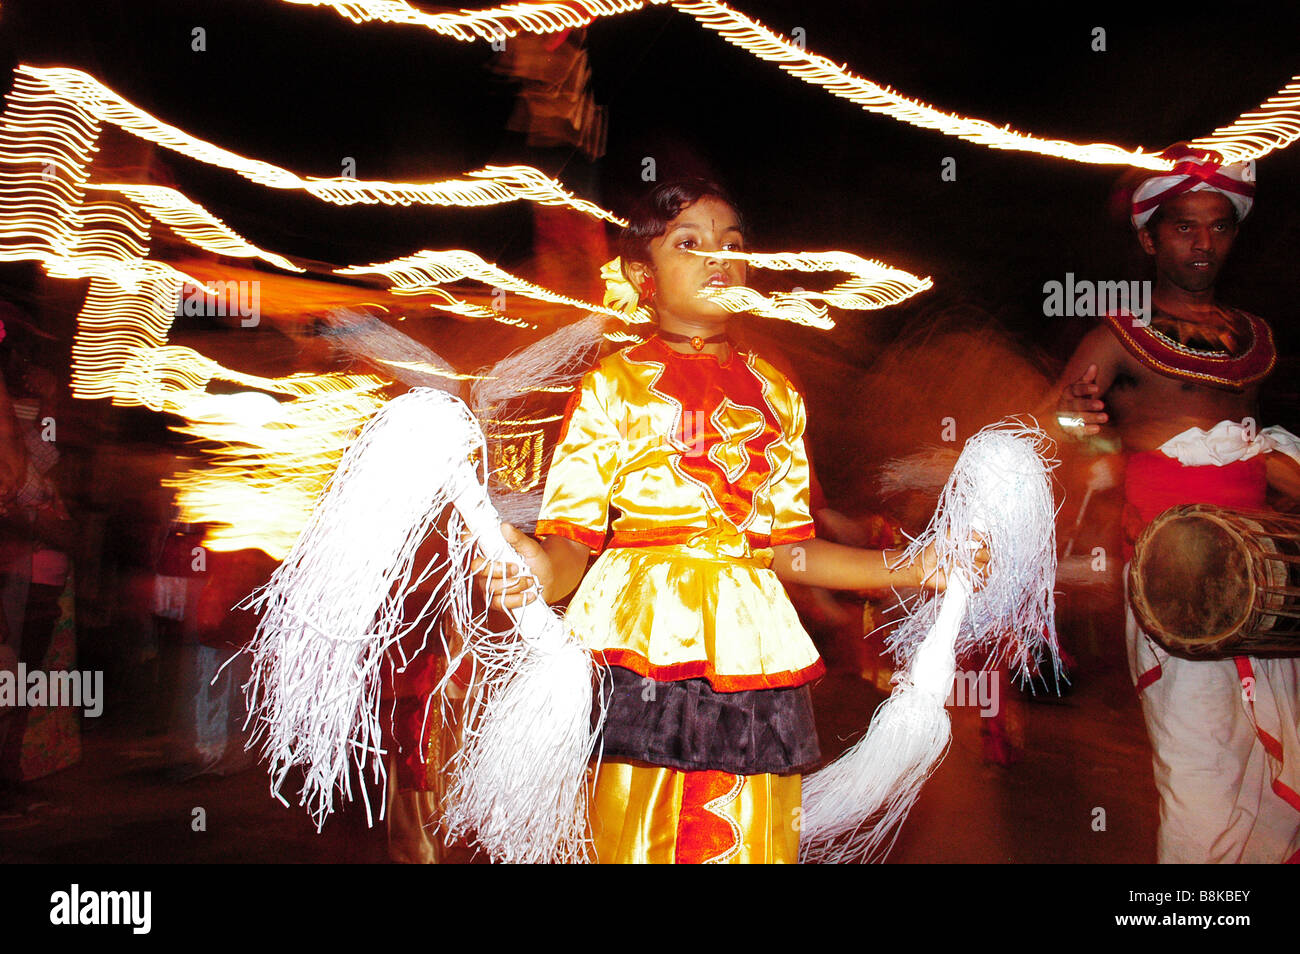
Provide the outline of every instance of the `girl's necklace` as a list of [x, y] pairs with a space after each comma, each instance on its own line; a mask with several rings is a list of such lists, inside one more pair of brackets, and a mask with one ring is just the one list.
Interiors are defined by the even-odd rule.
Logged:
[[660, 329], [657, 333], [662, 338], [667, 341], [681, 343], [689, 343], [698, 354], [706, 344], [722, 343], [729, 340], [728, 333], [723, 333], [706, 338], [699, 336], [693, 336], [667, 331]]

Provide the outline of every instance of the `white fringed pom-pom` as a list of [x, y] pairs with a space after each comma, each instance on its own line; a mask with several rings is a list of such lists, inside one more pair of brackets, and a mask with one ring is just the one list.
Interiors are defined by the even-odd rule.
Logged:
[[[979, 588], [974, 591], [955, 646], [959, 658], [978, 648], [989, 653], [989, 669], [1007, 660], [1022, 680], [1028, 680], [1046, 660], [1054, 677], [1061, 677], [1054, 618], [1054, 585], [1057, 568], [1055, 525], [1056, 507], [1049, 474], [1057, 462], [1045, 456], [1054, 445], [1042, 430], [1011, 419], [986, 428], [969, 439], [942, 492], [931, 524], [905, 549], [904, 560], [911, 562], [933, 543], [941, 566], [963, 571], [969, 580], [974, 578], [974, 554], [967, 541], [984, 539], [989, 555]], [[906, 664], [937, 618], [941, 599], [925, 592], [917, 597], [903, 623], [888, 637], [887, 646], [902, 666]]]
[[[904, 559], [910, 563], [932, 544], [948, 581], [944, 596], [922, 595], [915, 603], [890, 642], [903, 667], [896, 676], [894, 692], [875, 712], [866, 736], [834, 762], [804, 779], [800, 855], [805, 862], [834, 863], [879, 859], [888, 853], [922, 786], [947, 751], [952, 728], [944, 704], [952, 684], [957, 657], [977, 646], [989, 648], [994, 659], [1008, 658], [1024, 672], [1048, 649], [1054, 674], [1060, 667], [1055, 640], [1053, 586], [1056, 571], [1055, 510], [1047, 463], [1042, 456], [1048, 441], [1043, 431], [1010, 421], [983, 430], [968, 441], [943, 491], [932, 523], [907, 549]], [[983, 540], [990, 556], [976, 590], [970, 584], [977, 577], [972, 541]]]
[[[468, 564], [475, 543], [490, 560], [523, 563], [501, 538], [498, 518], [483, 489], [483, 434], [463, 403], [437, 390], [416, 389], [388, 403], [365, 427], [345, 456], [297, 543], [267, 584], [246, 602], [263, 614], [251, 646], [253, 675], [246, 687], [253, 738], [269, 761], [275, 797], [291, 768], [301, 767], [306, 775], [300, 798], [319, 827], [333, 809], [335, 791], [352, 798], [351, 770], [370, 766], [377, 782], [384, 778], [379, 718], [382, 665], [403, 636], [443, 615], [476, 666], [465, 719], [465, 745], [454, 759], [448, 826], [457, 833], [477, 840], [494, 858], [513, 861], [578, 860], [585, 854], [586, 772], [600, 732], [592, 717], [596, 670], [590, 656], [539, 599], [516, 614], [511, 633], [489, 632], [483, 608], [475, 606]], [[447, 561], [418, 567], [416, 553], [451, 505], [457, 508], [447, 524]], [[403, 619], [404, 601], [419, 586], [433, 591], [414, 619]]]

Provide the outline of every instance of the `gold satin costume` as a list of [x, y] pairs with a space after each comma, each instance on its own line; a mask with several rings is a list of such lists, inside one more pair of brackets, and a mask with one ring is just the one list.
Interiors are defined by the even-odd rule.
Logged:
[[[567, 623], [604, 662], [661, 682], [702, 679], [718, 693], [803, 687], [825, 670], [771, 566], [772, 547], [813, 537], [803, 401], [784, 376], [760, 357], [731, 348], [729, 359], [677, 352], [655, 337], [606, 357], [583, 381], [572, 399], [549, 473], [536, 533], [574, 538], [599, 554], [570, 602]], [[684, 771], [636, 762], [607, 760], [598, 773], [592, 803], [592, 828], [598, 860], [644, 862], [693, 861], [732, 862], [797, 861], [799, 775], [739, 775], [722, 771]]]

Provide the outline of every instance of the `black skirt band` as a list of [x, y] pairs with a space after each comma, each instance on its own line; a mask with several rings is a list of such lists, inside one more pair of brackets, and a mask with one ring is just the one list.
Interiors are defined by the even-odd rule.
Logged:
[[816, 768], [821, 761], [808, 686], [734, 692], [716, 692], [704, 678], [661, 682], [622, 667], [611, 666], [606, 684], [607, 709], [603, 733], [603, 755], [689, 771], [714, 770], [744, 775], [767, 774], [801, 774]]

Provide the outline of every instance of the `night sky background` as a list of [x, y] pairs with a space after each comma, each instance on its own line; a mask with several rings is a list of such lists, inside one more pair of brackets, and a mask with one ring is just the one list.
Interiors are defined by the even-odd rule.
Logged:
[[[310, 175], [338, 175], [342, 156], [355, 157], [357, 178], [429, 181], [497, 163], [529, 163], [561, 179], [574, 192], [621, 212], [642, 188], [642, 159], [654, 156], [660, 177], [705, 170], [730, 186], [747, 216], [752, 246], [761, 250], [844, 249], [934, 278], [935, 290], [883, 311], [843, 314], [830, 334], [771, 322], [767, 326], [806, 376], [811, 407], [832, 403], [844, 392], [810, 357], [834, 358], [850, 376], [895, 335], [927, 315], [957, 307], [985, 315], [1039, 355], [1049, 375], [1063, 362], [1089, 321], [1042, 317], [1043, 283], [1073, 274], [1099, 280], [1149, 277], [1130, 229], [1107, 210], [1120, 169], [987, 149], [870, 114], [757, 60], [668, 7], [597, 20], [587, 32], [595, 100], [609, 109], [609, 153], [594, 165], [570, 149], [535, 150], [504, 128], [518, 87], [486, 68], [494, 54], [487, 42], [457, 43], [419, 27], [351, 23], [330, 10], [263, 0], [96, 0], [8, 0], [0, 5], [0, 47], [9, 67], [18, 62], [81, 67], [156, 116], [221, 146]], [[809, 49], [936, 107], [1048, 137], [1158, 149], [1208, 132], [1261, 103], [1300, 71], [1296, 21], [1285, 5], [1204, 16], [1163, 4], [1078, 4], [1030, 15], [978, 5], [739, 1], [736, 7], [786, 36], [801, 26]], [[479, 210], [332, 206], [300, 194], [281, 193], [172, 154], [162, 154], [176, 185], [259, 246], [333, 265], [373, 262], [428, 248], [467, 248], [529, 276], [532, 228], [524, 203]], [[1300, 147], [1261, 160], [1258, 199], [1219, 284], [1221, 298], [1271, 320], [1284, 356], [1300, 350], [1293, 322], [1300, 226], [1293, 214], [1300, 196]], [[1286, 362], [1272, 381], [1268, 422], [1297, 427], [1294, 364]], [[956, 159], [956, 182], [940, 180], [944, 157]], [[437, 348], [441, 326], [427, 323], [419, 336]], [[1106, 52], [1091, 50], [1093, 27], [1106, 29]], [[206, 51], [191, 50], [193, 27], [206, 29]]]

